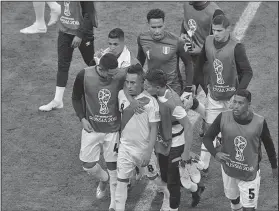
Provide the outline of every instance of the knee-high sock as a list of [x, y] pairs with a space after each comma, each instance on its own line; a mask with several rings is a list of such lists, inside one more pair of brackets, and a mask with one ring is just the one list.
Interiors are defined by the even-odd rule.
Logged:
[[108, 170], [109, 176], [110, 174], [110, 179], [109, 184], [110, 182], [110, 188], [111, 200], [109, 208], [113, 208], [114, 209], [116, 208], [115, 197], [116, 190], [117, 184], [117, 171], [115, 170]]
[[45, 6], [45, 2], [33, 2], [34, 11], [35, 11], [36, 20], [35, 24], [36, 23], [40, 26], [45, 26], [45, 20], [44, 16]]
[[93, 168], [85, 168], [83, 167], [84, 170], [89, 174], [95, 177], [95, 178], [100, 180], [101, 181], [106, 181], [108, 180], [108, 176], [107, 172], [103, 170], [101, 166], [97, 163]]
[[116, 209], [114, 210], [119, 211], [123, 211], [125, 210], [125, 206], [127, 198], [127, 187], [128, 183], [126, 182], [117, 181], [117, 185], [115, 195], [115, 201]]
[[54, 99], [55, 101], [62, 102], [63, 100], [64, 93], [65, 89], [65, 87], [62, 87], [56, 86], [55, 96]]

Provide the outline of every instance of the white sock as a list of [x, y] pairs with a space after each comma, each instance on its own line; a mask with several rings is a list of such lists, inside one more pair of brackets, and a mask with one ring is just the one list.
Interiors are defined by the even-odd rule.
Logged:
[[63, 101], [63, 97], [65, 89], [65, 87], [60, 87], [56, 86], [56, 90], [54, 100], [58, 102], [62, 102]]
[[198, 189], [198, 185], [196, 183], [192, 183], [190, 189], [188, 189], [192, 192], [196, 192]]
[[45, 8], [45, 2], [33, 2], [33, 5], [36, 17], [36, 21], [35, 24], [36, 22], [39, 26], [44, 27], [45, 27], [45, 20], [44, 16]]
[[[109, 180], [110, 186], [110, 188], [111, 200], [109, 208], [111, 208], [116, 209], [115, 196], [116, 192], [117, 180], [117, 170], [108, 170], [110, 177], [110, 182]], [[127, 190], [126, 191], [127, 193]]]
[[211, 155], [207, 150], [204, 145], [203, 143], [201, 146], [201, 150], [200, 159], [204, 164], [204, 169], [207, 169], [209, 166]]
[[93, 176], [101, 181], [107, 181], [109, 179], [108, 174], [107, 172], [103, 170], [101, 166], [97, 163], [93, 168], [87, 169], [89, 168], [84, 168], [83, 166], [83, 168], [88, 174], [93, 175]]
[[46, 2], [50, 8], [52, 10], [50, 11], [55, 11], [59, 10], [60, 5], [56, 2]]
[[117, 181], [117, 185], [115, 195], [115, 205], [116, 209], [114, 210], [119, 211], [123, 211], [125, 210], [125, 206], [127, 198], [127, 187], [128, 183], [124, 182]]
[[230, 202], [232, 211], [242, 211], [242, 204], [241, 203], [237, 204], [233, 204], [231, 203]]

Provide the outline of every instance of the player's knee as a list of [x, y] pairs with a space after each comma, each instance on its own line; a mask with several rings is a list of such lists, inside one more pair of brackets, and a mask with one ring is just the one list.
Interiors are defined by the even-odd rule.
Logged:
[[83, 163], [83, 168], [88, 174], [92, 175], [96, 175], [99, 171], [99, 165], [95, 165], [98, 163], [94, 162], [91, 162], [93, 163]]
[[231, 203], [235, 205], [240, 203], [240, 197], [236, 198], [238, 199], [231, 200]]
[[113, 171], [117, 169], [117, 163], [115, 162], [106, 162], [107, 168], [108, 170]]

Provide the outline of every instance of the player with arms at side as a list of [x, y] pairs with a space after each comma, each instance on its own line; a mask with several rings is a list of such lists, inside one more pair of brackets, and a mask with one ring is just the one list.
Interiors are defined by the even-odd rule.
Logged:
[[118, 95], [119, 108], [122, 113], [121, 128], [121, 135], [117, 161], [117, 176], [118, 178], [115, 196], [116, 204], [116, 211], [124, 211], [127, 197], [127, 186], [131, 178], [136, 167], [142, 168], [143, 167], [147, 168], [146, 171], [148, 177], [152, 179], [157, 176], [158, 172], [156, 168], [156, 157], [154, 153], [154, 145], [157, 137], [158, 129], [158, 122], [160, 121], [159, 108], [157, 100], [145, 91], [143, 89], [144, 75], [143, 77], [144, 72], [140, 64], [139, 64], [128, 67], [125, 84], [128, 94], [137, 100], [144, 102], [144, 112], [140, 114], [135, 114], [134, 110], [122, 89]]
[[[80, 159], [83, 163], [83, 169], [91, 175], [100, 180], [96, 193], [96, 197], [99, 199], [105, 195], [105, 190], [109, 180], [110, 185], [111, 201], [109, 206], [110, 210], [115, 210], [115, 192], [117, 180], [117, 174], [116, 167], [117, 155], [114, 151], [115, 144], [119, 142], [119, 134], [121, 119], [121, 115], [118, 108], [118, 93], [122, 88], [125, 80], [126, 70], [122, 69], [117, 69], [118, 65], [117, 59], [115, 55], [108, 53], [101, 57], [99, 65], [86, 68], [79, 72], [74, 83], [72, 98], [73, 107], [82, 124]], [[107, 165], [108, 173], [102, 169], [98, 163], [100, 155], [100, 147], [103, 146], [103, 155]], [[85, 101], [85, 106], [83, 106], [83, 97]]]
[[58, 70], [57, 75], [55, 96], [53, 100], [49, 103], [45, 105], [39, 107], [39, 111], [50, 111], [56, 109], [63, 108], [63, 98], [65, 89], [68, 79], [69, 70], [72, 59], [74, 49], [78, 47], [85, 63], [89, 65], [93, 58], [94, 52], [94, 40], [93, 27], [97, 27], [97, 20], [95, 6], [95, 2], [77, 1], [66, 1], [61, 4], [61, 14], [59, 18], [58, 25], [59, 34], [58, 37]]
[[[208, 73], [209, 79], [207, 101], [205, 107], [205, 115], [206, 129], [212, 123], [219, 113], [228, 109], [230, 104], [230, 100], [234, 94], [239, 89], [246, 89], [248, 86], [253, 74], [249, 61], [247, 57], [244, 45], [234, 39], [230, 32], [230, 23], [226, 16], [222, 15], [218, 15], [213, 19], [212, 26], [213, 35], [208, 36], [206, 39], [194, 71], [194, 81], [197, 81], [197, 78], [203, 78], [204, 76], [202, 69], [206, 61], [208, 62]], [[204, 164], [204, 171], [207, 175], [210, 161], [210, 153], [207, 151], [202, 143], [201, 150], [201, 159]]]
[[[278, 177], [278, 173], [276, 153], [272, 139], [265, 118], [257, 114], [250, 109], [251, 99], [251, 93], [244, 89], [238, 89], [233, 98], [232, 110], [223, 112], [220, 113], [209, 128], [205, 135], [203, 142], [205, 146], [211, 154], [217, 161], [221, 162], [222, 174], [225, 195], [231, 202], [232, 211], [255, 211], [257, 207], [257, 203], [259, 195], [260, 183], [260, 171], [259, 164], [262, 158], [261, 145], [263, 143], [271, 165], [273, 176], [277, 181]], [[214, 138], [218, 135], [221, 131], [222, 141], [220, 151], [216, 151], [213, 145]]]
[[[146, 76], [144, 89], [150, 94], [157, 97], [159, 105], [161, 119], [158, 140], [155, 145], [155, 150], [158, 155], [160, 169], [163, 186], [164, 197], [161, 211], [178, 210], [180, 203], [181, 194], [180, 189], [181, 182], [180, 181], [179, 164], [180, 160], [188, 162], [190, 159], [190, 152], [193, 136], [193, 132], [192, 125], [187, 116], [187, 114], [177, 93], [167, 85], [167, 75], [162, 70], [154, 69], [155, 70], [148, 71]], [[192, 207], [197, 206], [200, 200], [200, 194], [204, 191], [204, 187], [197, 184], [191, 189], [192, 195]]]
[[[137, 57], [141, 64], [143, 66], [147, 58], [147, 64], [149, 72], [157, 68], [162, 70], [166, 73], [167, 77], [167, 82], [170, 87], [180, 96], [183, 92], [191, 93], [193, 76], [193, 70], [192, 68], [190, 54], [184, 50], [184, 41], [180, 38], [172, 33], [165, 30], [165, 14], [162, 10], [158, 9], [153, 9], [148, 12], [147, 17], [149, 28], [149, 32], [144, 32], [139, 35], [137, 40], [138, 46], [138, 53]], [[186, 82], [186, 86], [184, 90], [183, 90], [181, 77], [178, 63], [180, 57], [185, 66]]]

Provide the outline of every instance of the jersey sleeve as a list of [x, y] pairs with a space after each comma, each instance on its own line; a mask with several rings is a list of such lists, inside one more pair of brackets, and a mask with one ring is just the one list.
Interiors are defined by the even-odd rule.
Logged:
[[149, 108], [148, 113], [149, 122], [159, 122], [161, 118], [160, 119], [159, 107], [158, 103], [156, 99], [151, 99]]
[[182, 106], [176, 106], [173, 111], [172, 116], [176, 118], [178, 120], [182, 119], [187, 116], [187, 114], [185, 110]]

